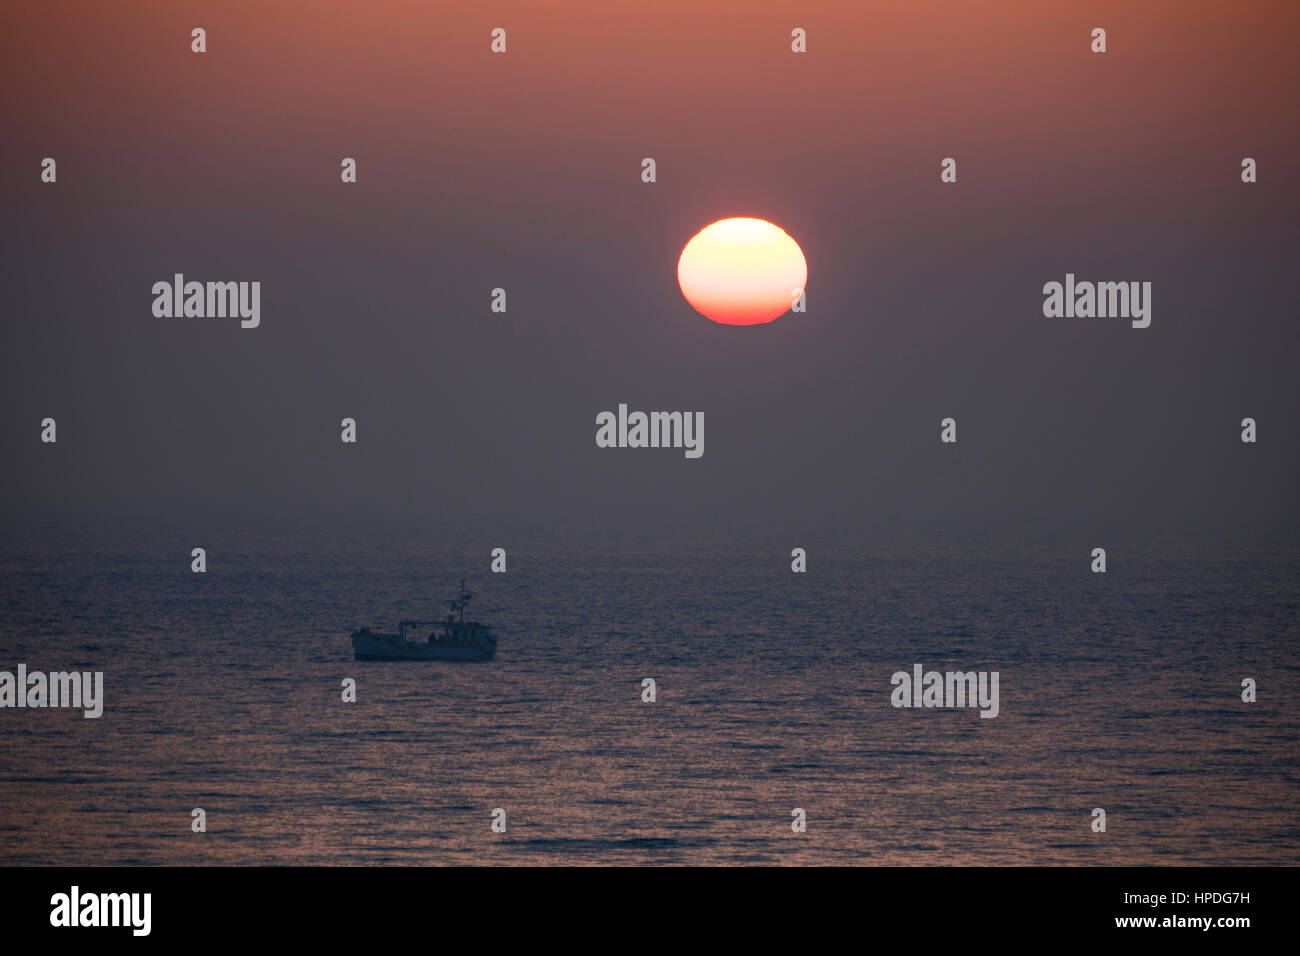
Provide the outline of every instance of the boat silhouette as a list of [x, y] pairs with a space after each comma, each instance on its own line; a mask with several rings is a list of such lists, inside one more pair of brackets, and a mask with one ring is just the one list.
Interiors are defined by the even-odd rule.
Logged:
[[[496, 651], [496, 637], [491, 627], [477, 621], [464, 621], [464, 610], [473, 594], [465, 590], [465, 581], [461, 578], [459, 597], [449, 602], [452, 613], [441, 621], [402, 620], [397, 634], [373, 632], [367, 628], [357, 629], [351, 636], [356, 661], [421, 661], [425, 660], [482, 661], [493, 659]], [[419, 634], [429, 628], [426, 639], [420, 641]]]

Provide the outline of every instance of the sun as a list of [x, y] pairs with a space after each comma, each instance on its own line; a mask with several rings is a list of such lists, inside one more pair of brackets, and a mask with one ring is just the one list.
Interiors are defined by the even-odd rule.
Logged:
[[807, 264], [799, 245], [779, 226], [759, 218], [727, 218], [707, 225], [686, 244], [678, 263], [678, 281], [684, 297], [693, 308], [715, 322], [731, 325], [751, 325], [771, 322], [788, 311], [803, 294], [807, 277]]

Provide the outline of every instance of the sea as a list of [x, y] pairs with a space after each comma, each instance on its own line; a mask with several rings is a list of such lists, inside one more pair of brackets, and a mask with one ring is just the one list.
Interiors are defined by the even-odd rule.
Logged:
[[[613, 551], [510, 550], [506, 573], [489, 573], [489, 555], [375, 547], [297, 552], [210, 551], [205, 573], [193, 573], [189, 551], [0, 552], [0, 669], [103, 671], [105, 707], [99, 720], [65, 709], [0, 709], [0, 864], [481, 865], [959, 865], [1292, 864], [1300, 863], [1300, 708], [1297, 704], [1300, 560], [1112, 556], [1106, 574], [1090, 573], [1088, 553], [974, 553], [940, 548], [908, 555], [810, 549], [807, 573], [792, 573], [789, 547]], [[398, 619], [442, 617], [463, 576], [474, 595], [467, 615], [496, 627], [498, 656], [485, 663], [354, 662], [348, 635], [359, 626], [395, 632]], [[894, 708], [891, 675], [924, 669], [999, 672], [999, 715], [988, 720], [974, 708]], [[1242, 700], [1244, 679], [1255, 681], [1257, 700]], [[356, 702], [344, 702], [345, 680], [355, 680]], [[1105, 810], [1106, 831], [1094, 831], [1095, 809]], [[194, 832], [195, 809], [203, 809], [206, 831]]]

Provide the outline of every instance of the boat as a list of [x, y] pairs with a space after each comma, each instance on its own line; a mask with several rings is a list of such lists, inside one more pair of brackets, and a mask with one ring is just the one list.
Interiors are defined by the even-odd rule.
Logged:
[[[484, 661], [493, 659], [496, 651], [496, 637], [491, 627], [482, 623], [464, 620], [465, 608], [473, 594], [465, 590], [465, 581], [461, 578], [459, 598], [449, 602], [451, 611], [443, 621], [402, 620], [397, 634], [373, 632], [367, 628], [357, 629], [351, 636], [356, 661], [415, 661], [436, 660], [459, 661]], [[418, 637], [429, 628], [424, 641]]]

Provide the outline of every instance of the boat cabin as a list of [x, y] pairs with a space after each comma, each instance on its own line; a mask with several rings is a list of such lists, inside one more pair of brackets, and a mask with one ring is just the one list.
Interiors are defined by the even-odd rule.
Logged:
[[407, 628], [432, 628], [427, 639], [427, 643], [452, 646], [479, 645], [486, 642], [495, 643], [490, 627], [478, 622], [464, 620], [464, 609], [473, 594], [464, 590], [464, 582], [462, 578], [459, 598], [449, 602], [452, 612], [441, 622], [409, 620], [400, 622], [401, 636], [406, 639]]

